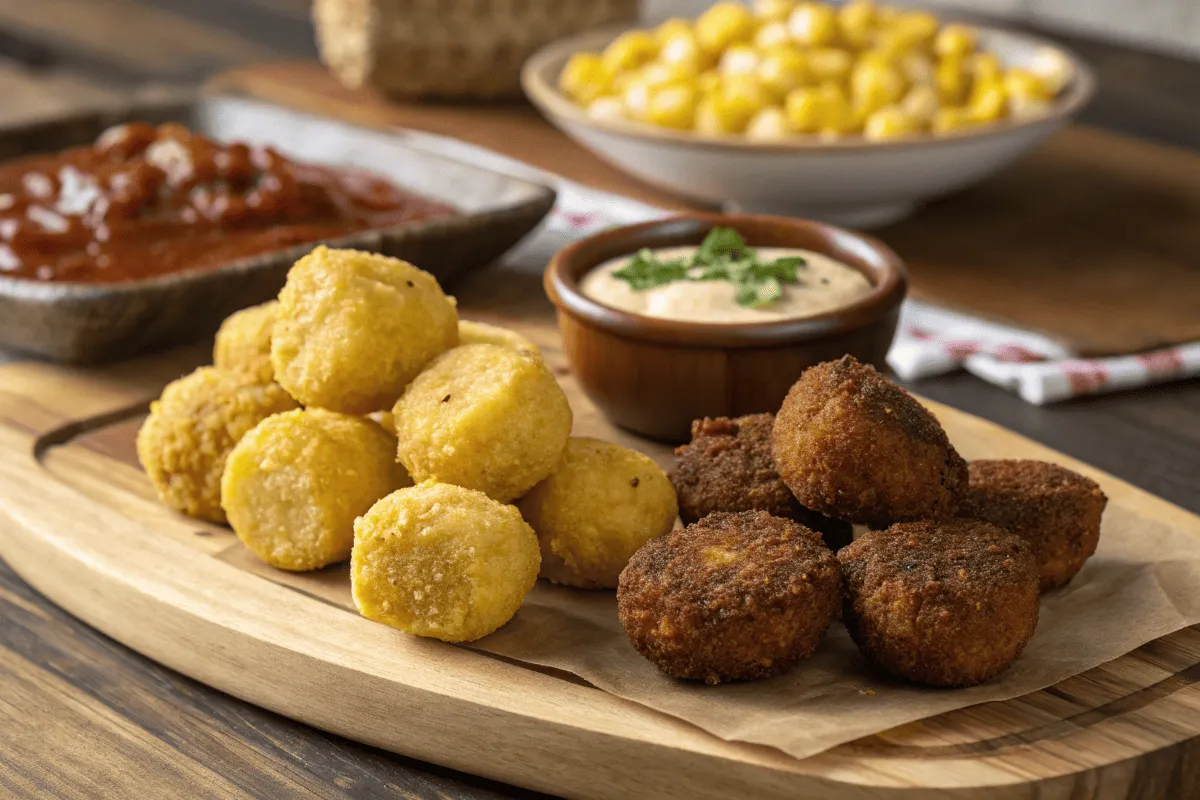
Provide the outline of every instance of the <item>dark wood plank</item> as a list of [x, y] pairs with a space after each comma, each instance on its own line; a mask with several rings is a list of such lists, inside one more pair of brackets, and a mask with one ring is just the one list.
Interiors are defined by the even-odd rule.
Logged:
[[26, 798], [62, 797], [89, 800], [100, 797], [173, 798], [325, 798], [340, 800], [379, 798], [486, 800], [501, 797], [535, 798], [542, 796], [414, 762], [306, 727], [213, 690], [155, 664], [79, 622], [49, 603], [0, 562], [0, 753], [0, 796]]
[[1132, 391], [1079, 399], [1044, 407], [1028, 405], [1017, 396], [962, 372], [905, 384], [911, 389], [935, 400], [974, 413], [1106, 471], [1195, 513], [1200, 511], [1200, 380], [1189, 380]]

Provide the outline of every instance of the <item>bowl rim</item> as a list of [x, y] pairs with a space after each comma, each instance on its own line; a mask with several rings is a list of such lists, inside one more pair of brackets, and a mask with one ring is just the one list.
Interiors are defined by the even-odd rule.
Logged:
[[561, 119], [610, 134], [708, 150], [730, 150], [776, 154], [806, 154], [868, 150], [875, 151], [896, 151], [954, 142], [974, 142], [1008, 135], [1018, 131], [1068, 119], [1084, 107], [1095, 93], [1096, 79], [1090, 66], [1073, 51], [1045, 38], [1003, 28], [971, 24], [984, 37], [1001, 37], [1057, 51], [1071, 63], [1073, 76], [1066, 90], [1051, 102], [1048, 112], [1020, 120], [1007, 118], [998, 122], [941, 135], [923, 133], [897, 140], [873, 141], [857, 136], [828, 141], [815, 136], [797, 136], [781, 141], [754, 141], [737, 134], [714, 135], [672, 130], [628, 120], [598, 120], [587, 115], [585, 110], [561, 94], [546, 73], [577, 50], [593, 50], [624, 32], [641, 28], [627, 26], [609, 26], [551, 42], [536, 51], [525, 62], [521, 71], [521, 85], [527, 96], [541, 112], [555, 120]]
[[[881, 241], [869, 235], [812, 220], [767, 215], [688, 212], [640, 223], [608, 229], [568, 245], [552, 257], [542, 278], [545, 292], [560, 314], [565, 313], [600, 329], [632, 339], [696, 348], [738, 348], [788, 346], [840, 336], [861, 329], [896, 311], [908, 291], [907, 269], [899, 256]], [[698, 243], [715, 226], [734, 227], [752, 245], [761, 238], [760, 232], [770, 229], [786, 231], [794, 246], [826, 254], [860, 271], [872, 284], [871, 292], [855, 302], [816, 316], [756, 323], [723, 323], [691, 322], [656, 318], [619, 310], [585, 296], [580, 289], [580, 277], [607, 260], [636, 252], [639, 248]]]

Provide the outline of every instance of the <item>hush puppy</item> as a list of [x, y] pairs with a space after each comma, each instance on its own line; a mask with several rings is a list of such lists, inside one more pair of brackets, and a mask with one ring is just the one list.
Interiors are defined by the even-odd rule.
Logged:
[[272, 301], [241, 310], [228, 317], [222, 324], [216, 335], [213, 356], [214, 364], [217, 368], [246, 372], [254, 375], [263, 383], [274, 380], [274, 372], [271, 362], [271, 349], [272, 333], [278, 311], [278, 301]]
[[556, 583], [585, 588], [616, 588], [619, 575], [635, 551], [650, 540], [671, 531], [677, 514], [676, 494], [665, 474], [649, 457], [615, 444], [591, 438], [570, 438], [558, 467], [550, 476], [536, 485], [517, 505], [538, 536], [542, 557], [541, 575]]
[[715, 684], [764, 678], [782, 673], [815, 651], [836, 614], [841, 598], [841, 578], [836, 558], [814, 531], [762, 511], [732, 513], [716, 512], [685, 528], [651, 541], [635, 554], [622, 573], [617, 594], [619, 617], [634, 647], [669, 676]]
[[395, 492], [380, 500], [356, 522], [351, 568], [351, 582], [354, 601], [362, 615], [410, 633], [451, 642], [473, 641], [491, 633], [510, 620], [536, 582], [540, 559], [536, 535], [513, 506], [502, 504], [480, 492], [451, 485], [430, 482]]
[[967, 465], [952, 446], [937, 419], [906, 392], [869, 367], [847, 355], [840, 360], [822, 363], [807, 370], [790, 390], [776, 418], [772, 435], [772, 452], [780, 476], [802, 505], [837, 518], [878, 527], [899, 521], [953, 517], [959, 497], [967, 482]]
[[411, 482], [393, 458], [395, 439], [372, 421], [318, 409], [292, 411], [267, 418], [244, 437], [228, 458], [221, 484], [223, 504], [231, 525], [240, 540], [260, 558], [275, 568], [293, 571], [312, 570], [348, 559], [352, 548], [354, 519], [368, 510], [377, 499]]
[[732, 418], [706, 418], [692, 421], [692, 442], [675, 449], [676, 462], [669, 475], [678, 496], [681, 518], [687, 525], [715, 511], [729, 512], [763, 510], [775, 516], [791, 519], [820, 533], [828, 546], [835, 551], [852, 539], [852, 525], [826, 517], [801, 505], [778, 475], [771, 452], [771, 435], [775, 415], [764, 413]]
[[935, 687], [964, 687], [986, 682], [1004, 671], [1020, 654], [1034, 631], [1038, 620], [1038, 572], [1030, 547], [1019, 538], [983, 521], [957, 520], [899, 523], [885, 530], [871, 531], [838, 553], [847, 592], [843, 618], [854, 641], [869, 660], [896, 677]]
[[1030, 545], [1040, 572], [1041, 590], [1045, 591], [1067, 585], [1096, 549], [1100, 535], [1100, 525], [1107, 498], [1094, 481], [1055, 464], [1031, 460], [980, 460], [969, 464], [969, 483], [959, 512], [961, 516], [989, 522], [1021, 537]]
[[564, 393], [538, 355], [487, 344], [459, 346], [440, 357], [410, 385], [393, 410], [399, 443], [397, 455], [417, 483], [429, 480], [476, 489], [503, 503], [520, 497], [553, 471], [566, 445], [572, 423], [572, 414]]
[[151, 404], [149, 415], [138, 433], [136, 445], [139, 460], [162, 502], [169, 507], [193, 517], [219, 523], [227, 520], [220, 501], [221, 476], [229, 453], [247, 431], [269, 416], [296, 408], [296, 402], [276, 383], [263, 383], [253, 374], [202, 367], [166, 386], [159, 400]]
[[540, 349], [525, 337], [509, 329], [485, 323], [460, 319], [458, 325], [458, 336], [460, 345], [474, 344], [491, 344], [519, 351], [524, 351], [540, 355]]
[[406, 262], [376, 254], [319, 246], [292, 267], [279, 297], [278, 315], [272, 338], [271, 356], [276, 380], [303, 405], [359, 415], [388, 408], [402, 393], [409, 382], [438, 355], [457, 344], [457, 314], [452, 301], [444, 295], [434, 277]]

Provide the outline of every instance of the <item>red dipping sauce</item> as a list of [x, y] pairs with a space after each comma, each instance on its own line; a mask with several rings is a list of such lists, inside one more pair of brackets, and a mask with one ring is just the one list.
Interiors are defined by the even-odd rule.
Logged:
[[362, 171], [295, 163], [268, 147], [216, 143], [175, 123], [156, 127], [135, 122], [106, 130], [93, 145], [44, 156], [32, 156], [0, 165], [0, 276], [57, 282], [109, 283], [147, 278], [185, 270], [213, 268], [236, 259], [360, 231], [453, 215], [455, 209], [400, 189], [388, 181]]

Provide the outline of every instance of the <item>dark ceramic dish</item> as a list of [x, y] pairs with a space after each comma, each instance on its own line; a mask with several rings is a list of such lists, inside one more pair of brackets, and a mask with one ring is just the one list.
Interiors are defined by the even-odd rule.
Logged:
[[[105, 128], [127, 121], [180, 122], [213, 138], [270, 145], [300, 161], [365, 168], [425, 196], [451, 204], [460, 212], [456, 216], [349, 235], [330, 244], [376, 251], [403, 258], [434, 274], [445, 285], [463, 273], [493, 261], [537, 225], [554, 204], [555, 192], [550, 188], [461, 163], [412, 145], [403, 132], [368, 129], [239, 98], [212, 97], [185, 104], [155, 105], [89, 114], [0, 131], [0, 160], [92, 143]], [[0, 345], [64, 362], [84, 363], [125, 357], [144, 350], [179, 343], [210, 333], [233, 311], [269, 299], [278, 292], [292, 263], [315, 245], [310, 243], [208, 269], [178, 273], [154, 279], [112, 284], [49, 283], [0, 277]]]
[[[791, 385], [806, 367], [850, 353], [860, 360], [882, 366], [893, 337], [907, 285], [906, 269], [896, 254], [872, 237], [815, 222], [770, 216], [691, 214], [674, 218], [613, 229], [577, 242], [556, 254], [545, 274], [545, 290], [557, 309], [566, 355], [585, 392], [615, 424], [652, 438], [670, 442], [687, 441], [692, 420], [706, 416], [732, 416], [777, 410]], [[603, 262], [644, 249], [698, 244], [714, 226], [733, 227], [753, 246], [802, 248], [824, 253], [862, 272], [874, 287], [868, 296], [841, 309], [810, 318], [751, 324], [707, 324], [656, 319], [617, 310], [585, 297], [578, 288], [583, 275]]]

